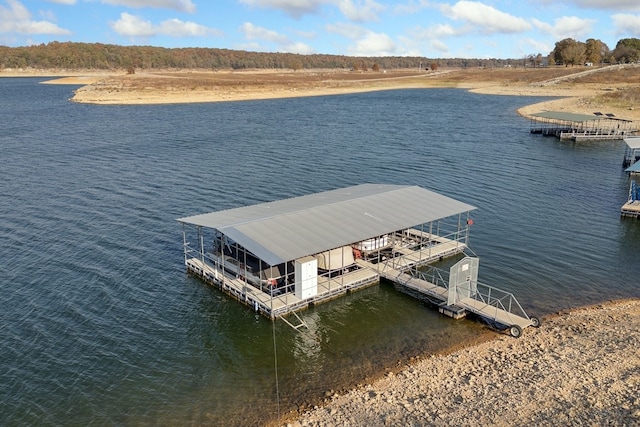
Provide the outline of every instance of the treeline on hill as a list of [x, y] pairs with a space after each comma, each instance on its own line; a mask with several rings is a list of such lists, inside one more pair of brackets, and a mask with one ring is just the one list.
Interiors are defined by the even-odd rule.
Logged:
[[613, 52], [604, 43], [593, 39], [581, 42], [570, 39], [559, 41], [547, 58], [539, 54], [519, 59], [491, 59], [400, 57], [358, 57], [322, 54], [266, 53], [214, 48], [169, 48], [146, 46], [125, 46], [95, 43], [58, 42], [22, 47], [0, 46], [0, 69], [94, 69], [98, 70], [115, 69], [206, 69], [292, 69], [347, 69], [362, 70], [425, 69], [441, 67], [473, 67], [500, 68], [506, 66], [535, 66], [560, 64], [574, 65], [586, 62], [601, 63], [635, 62], [640, 59], [640, 39], [621, 39]]
[[22, 47], [12, 47], [0, 46], [0, 69], [102, 69], [238, 69], [342, 69], [373, 70], [417, 68], [427, 69], [433, 66], [469, 67], [506, 65], [510, 61], [497, 59], [485, 60], [455, 59], [430, 59], [423, 57], [358, 57], [323, 54], [266, 53], [215, 48], [169, 48], [146, 46], [125, 46], [96, 43], [50, 42], [51, 43]]

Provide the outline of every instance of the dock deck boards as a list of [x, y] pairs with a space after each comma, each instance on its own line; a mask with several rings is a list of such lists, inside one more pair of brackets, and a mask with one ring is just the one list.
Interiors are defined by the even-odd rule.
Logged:
[[495, 321], [507, 326], [517, 325], [523, 329], [532, 325], [532, 321], [528, 319], [509, 312], [507, 311], [478, 300], [470, 298], [465, 298], [457, 301], [456, 305], [460, 306], [476, 314], [495, 320]]
[[627, 216], [631, 217], [638, 218], [640, 217], [640, 201], [635, 200], [637, 201], [630, 201], [624, 204], [621, 209], [621, 215], [623, 216]]
[[[395, 248], [396, 257], [375, 264], [363, 259], [356, 259], [357, 269], [331, 277], [320, 275], [317, 282], [317, 295], [301, 301], [293, 291], [273, 296], [240, 279], [224, 276], [212, 267], [195, 258], [187, 259], [187, 268], [248, 305], [253, 306], [272, 318], [282, 317], [308, 307], [312, 304], [333, 299], [349, 291], [378, 282], [381, 277], [391, 281], [404, 288], [412, 290], [441, 302], [447, 302], [449, 292], [447, 288], [406, 273], [409, 268], [422, 265], [438, 258], [462, 252], [466, 248], [465, 244], [452, 240], [440, 238], [439, 243], [431, 247], [414, 250], [401, 247]], [[463, 298], [456, 301], [455, 305], [465, 310], [496, 321], [507, 326], [517, 325], [523, 329], [532, 325], [531, 320], [473, 298]]]
[[349, 290], [359, 288], [379, 281], [379, 276], [377, 272], [369, 269], [360, 269], [332, 278], [318, 276], [318, 293], [312, 298], [302, 300], [291, 292], [273, 296], [240, 279], [224, 277], [212, 267], [195, 258], [187, 259], [187, 268], [202, 277], [208, 282], [212, 283], [249, 305], [253, 306], [257, 303], [260, 310], [275, 317], [308, 307], [312, 303], [328, 300], [345, 293]]
[[[425, 280], [410, 275], [406, 273], [400, 272], [388, 265], [378, 269], [381, 277], [394, 282], [406, 288], [411, 289], [439, 300], [443, 302], [448, 300], [448, 289]], [[465, 298], [456, 301], [456, 305], [471, 312], [491, 319], [508, 326], [517, 325], [524, 329], [532, 324], [531, 320], [509, 312], [500, 308], [472, 298]], [[368, 264], [370, 268], [375, 268], [376, 266], [365, 261], [359, 261], [364, 265]]]

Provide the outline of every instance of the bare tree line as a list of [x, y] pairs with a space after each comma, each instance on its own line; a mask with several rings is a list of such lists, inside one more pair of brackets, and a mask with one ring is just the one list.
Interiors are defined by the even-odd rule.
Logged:
[[399, 69], [429, 70], [440, 67], [477, 68], [492, 68], [553, 65], [575, 65], [585, 63], [607, 63], [634, 62], [640, 60], [640, 39], [621, 39], [612, 52], [602, 41], [592, 39], [582, 42], [571, 39], [565, 39], [556, 43], [554, 50], [546, 57], [539, 53], [524, 58], [486, 59], [408, 57], [359, 57], [323, 54], [266, 53], [214, 48], [168, 48], [148, 46], [125, 46], [97, 43], [58, 42], [21, 47], [0, 46], [0, 69], [93, 69], [97, 70], [126, 69], [132, 72], [136, 69], [207, 69], [214, 70], [231, 69], [235, 70], [250, 69], [287, 69], [291, 70], [312, 69], [340, 69], [362, 71], [377, 71]]

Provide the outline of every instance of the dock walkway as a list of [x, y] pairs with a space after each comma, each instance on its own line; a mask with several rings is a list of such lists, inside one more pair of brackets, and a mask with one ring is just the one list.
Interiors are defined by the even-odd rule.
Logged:
[[[429, 245], [407, 246], [395, 246], [392, 252], [393, 256], [382, 260], [373, 260], [357, 259], [354, 267], [331, 276], [327, 274], [317, 276], [317, 292], [313, 297], [301, 299], [290, 289], [278, 290], [279, 294], [265, 292], [240, 278], [228, 277], [198, 258], [190, 258], [186, 260], [187, 269], [271, 319], [281, 318], [294, 328], [302, 327], [305, 322], [295, 313], [317, 303], [327, 301], [343, 295], [350, 291], [375, 284], [382, 278], [391, 281], [402, 290], [420, 298], [425, 298], [439, 305], [440, 312], [456, 319], [464, 317], [467, 312], [471, 312], [511, 329], [511, 335], [518, 337], [527, 326], [537, 326], [538, 320], [527, 316], [512, 295], [498, 289], [467, 280], [466, 290], [462, 288], [462, 292], [448, 285], [443, 276], [434, 277], [431, 282], [427, 277], [416, 273], [420, 267], [442, 258], [464, 252], [467, 245], [461, 242], [416, 231], [421, 237], [429, 237]], [[292, 313], [298, 320], [297, 325], [293, 325], [285, 318]], [[512, 305], [519, 308], [521, 315], [511, 311]]]
[[[499, 300], [490, 296], [475, 293], [474, 295], [464, 298], [458, 298], [454, 304], [458, 308], [463, 309], [508, 327], [517, 326], [521, 329], [531, 326], [535, 326], [538, 320], [530, 318], [522, 311], [522, 316], [507, 310], [499, 305]], [[443, 285], [439, 285], [404, 272], [400, 272], [387, 264], [380, 267], [369, 263], [365, 261], [359, 261], [360, 265], [370, 268], [376, 268], [381, 277], [395, 283], [401, 287], [429, 297], [440, 303], [445, 305], [450, 296], [450, 292], [443, 280]], [[458, 312], [459, 311], [450, 307], [448, 311]], [[458, 318], [464, 316], [455, 316]]]

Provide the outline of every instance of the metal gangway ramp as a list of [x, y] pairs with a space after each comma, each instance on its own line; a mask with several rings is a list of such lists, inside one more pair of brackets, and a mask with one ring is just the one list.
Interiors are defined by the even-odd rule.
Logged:
[[444, 271], [431, 266], [427, 271], [413, 270], [409, 274], [408, 270], [401, 271], [391, 268], [383, 268], [379, 270], [381, 276], [398, 284], [403, 287], [427, 296], [440, 302], [440, 312], [455, 318], [465, 317], [465, 311], [473, 313], [488, 320], [498, 327], [508, 328], [511, 335], [515, 337], [521, 337], [523, 329], [531, 326], [540, 327], [540, 319], [528, 315], [512, 293], [478, 282], [478, 274], [479, 258], [466, 256], [450, 268], [448, 280]]

